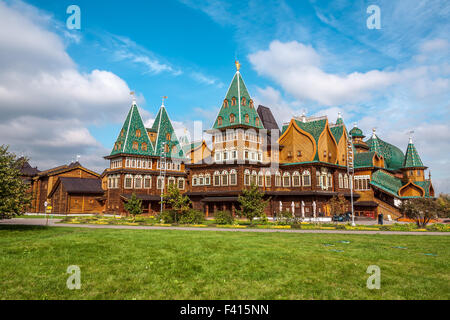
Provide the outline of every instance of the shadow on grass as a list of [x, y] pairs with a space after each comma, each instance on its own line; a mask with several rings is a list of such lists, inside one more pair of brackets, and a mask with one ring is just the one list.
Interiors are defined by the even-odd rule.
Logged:
[[41, 226], [25, 225], [0, 225], [0, 231], [4, 230], [11, 231], [34, 231], [45, 230], [49, 230], [49, 227], [45, 226]]

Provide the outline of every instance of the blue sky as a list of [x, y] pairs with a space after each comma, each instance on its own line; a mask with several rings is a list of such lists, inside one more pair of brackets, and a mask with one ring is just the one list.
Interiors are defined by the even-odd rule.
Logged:
[[[193, 121], [200, 120], [206, 129], [211, 126], [235, 71], [234, 60], [238, 58], [242, 66], [241, 71], [251, 94], [257, 103], [271, 107], [279, 124], [304, 111], [309, 115], [328, 115], [332, 123], [341, 111], [348, 128], [356, 121], [368, 136], [374, 126], [381, 138], [406, 150], [409, 131], [415, 130], [414, 140], [425, 164], [431, 167], [438, 191], [450, 191], [450, 160], [449, 151], [450, 51], [449, 27], [450, 7], [447, 1], [410, 0], [406, 1], [312, 1], [142, 1], [138, 0], [118, 1], [26, 1], [0, 0], [0, 11], [25, 22], [19, 24], [0, 22], [4, 35], [0, 42], [11, 47], [0, 58], [3, 62], [18, 59], [15, 50], [26, 45], [31, 53], [16, 64], [28, 60], [30, 64], [40, 57], [35, 79], [28, 73], [23, 76], [23, 87], [34, 84], [27, 94], [35, 107], [8, 108], [7, 101], [22, 101], [24, 97], [1, 100], [9, 122], [0, 126], [6, 133], [21, 123], [29, 124], [32, 140], [24, 134], [19, 137], [6, 135], [6, 142], [16, 146], [17, 151], [29, 154], [38, 166], [52, 166], [51, 161], [67, 162], [77, 154], [82, 155], [82, 162], [99, 170], [104, 164], [100, 157], [109, 152], [129, 108], [128, 90], [135, 90], [145, 121], [151, 122], [161, 103], [161, 96], [168, 95], [167, 108], [179, 131], [184, 127], [191, 129]], [[65, 23], [68, 15], [65, 10], [73, 3], [81, 8], [81, 30], [67, 30]], [[368, 29], [366, 23], [368, 17], [367, 6], [377, 4], [381, 11], [381, 30]], [[25, 33], [34, 34], [35, 42], [31, 40], [24, 44], [8, 39], [8, 35]], [[45, 101], [42, 92], [51, 88], [36, 88], [36, 84], [52, 83], [52, 102]], [[60, 128], [67, 131], [62, 142], [54, 138]], [[62, 155], [50, 161], [50, 153]], [[8, 92], [16, 90], [7, 84]]]

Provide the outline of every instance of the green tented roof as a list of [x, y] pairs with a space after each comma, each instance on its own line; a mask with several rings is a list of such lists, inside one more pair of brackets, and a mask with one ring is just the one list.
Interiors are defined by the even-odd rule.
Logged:
[[[167, 155], [173, 158], [178, 158], [182, 159], [186, 158], [183, 150], [177, 138], [176, 134], [169, 117], [167, 112], [165, 106], [161, 106], [152, 127], [153, 130], [156, 130], [157, 134], [157, 137], [155, 142], [154, 155], [158, 156], [161, 155], [164, 150], [163, 143], [169, 144], [170, 155]], [[168, 134], [170, 134], [170, 140], [167, 140]]]
[[406, 153], [403, 165], [404, 168], [423, 167], [425, 167], [424, 166], [416, 149], [413, 143], [409, 143]]
[[[111, 153], [113, 155], [124, 153], [135, 155], [153, 155], [153, 147], [148, 136], [147, 131], [145, 127], [139, 112], [137, 106], [134, 102], [122, 127], [122, 129], [117, 139], [114, 147]], [[133, 149], [133, 145], [136, 141], [138, 144], [138, 149]], [[147, 150], [142, 149], [144, 142], [147, 146]], [[140, 132], [140, 137], [137, 136], [138, 131]]]
[[388, 143], [377, 137], [376, 142], [371, 138], [365, 142], [370, 146], [370, 151], [376, 151], [377, 148], [379, 151], [378, 153], [384, 157], [385, 161], [385, 166], [387, 169], [396, 170], [402, 168], [404, 160], [404, 155], [402, 151], [398, 148]]
[[[240, 125], [248, 126], [260, 129], [264, 129], [261, 119], [259, 119], [259, 125], [256, 125], [256, 118], [260, 118], [254, 107], [250, 107], [250, 102], [251, 98], [240, 73], [241, 72], [236, 72], [228, 90], [225, 98], [228, 102], [228, 107], [225, 107], [225, 103], [223, 103], [215, 122], [213, 126], [214, 129], [220, 129]], [[234, 113], [235, 119], [234, 123], [230, 123], [230, 115]], [[218, 126], [218, 118], [222, 117], [222, 125]], [[248, 113], [249, 119], [249, 123], [245, 123], [245, 117]], [[236, 105], [232, 107], [232, 99], [236, 98]], [[242, 102], [243, 97], [246, 101], [244, 106]]]

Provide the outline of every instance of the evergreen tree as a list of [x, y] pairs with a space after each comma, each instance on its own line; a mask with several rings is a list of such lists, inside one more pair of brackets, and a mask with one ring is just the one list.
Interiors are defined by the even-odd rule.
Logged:
[[21, 178], [21, 169], [27, 159], [23, 158], [17, 159], [15, 154], [8, 152], [8, 146], [1, 145], [0, 148], [0, 219], [10, 219], [17, 215], [23, 214], [31, 202], [31, 195], [27, 192], [28, 186]]
[[133, 217], [133, 222], [135, 222], [136, 215], [138, 215], [142, 214], [142, 200], [138, 199], [137, 198], [135, 193], [133, 193], [132, 196], [124, 206], [126, 211]]
[[258, 186], [252, 184], [251, 187], [242, 191], [242, 195], [239, 196], [238, 200], [240, 204], [241, 209], [242, 210], [238, 211], [239, 216], [242, 216], [246, 218], [253, 224], [253, 219], [258, 218], [266, 218], [264, 211], [270, 199], [264, 201], [264, 193], [260, 192]]

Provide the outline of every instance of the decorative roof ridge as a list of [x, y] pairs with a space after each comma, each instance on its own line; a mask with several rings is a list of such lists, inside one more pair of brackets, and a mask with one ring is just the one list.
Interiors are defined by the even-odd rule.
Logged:
[[309, 117], [297, 116], [293, 116], [293, 119], [299, 121], [303, 122], [305, 119], [305, 122], [311, 122], [324, 120], [328, 120], [327, 116], [326, 115], [324, 116]]

